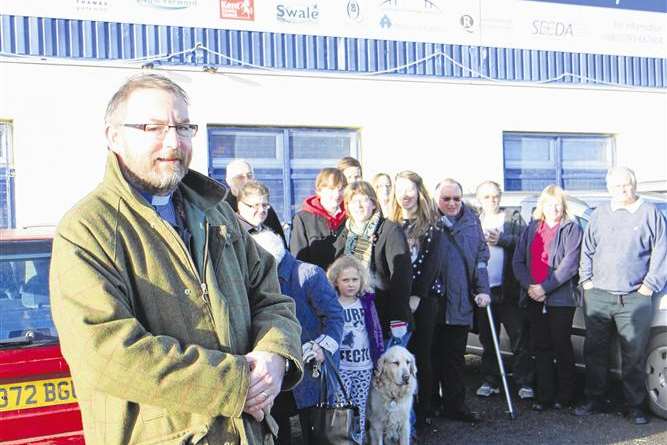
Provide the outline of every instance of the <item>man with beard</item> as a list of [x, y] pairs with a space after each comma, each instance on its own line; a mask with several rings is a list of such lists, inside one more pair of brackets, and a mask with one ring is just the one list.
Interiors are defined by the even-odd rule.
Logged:
[[268, 412], [279, 390], [292, 388], [302, 376], [300, 332], [292, 299], [281, 295], [274, 260], [241, 230], [234, 213], [224, 200], [226, 190], [214, 181], [189, 169], [196, 126], [189, 121], [187, 94], [176, 84], [163, 76], [151, 74], [130, 78], [112, 97], [105, 116], [108, 149], [106, 173], [102, 183], [64, 216], [54, 237], [51, 279], [52, 312], [60, 337], [61, 347], [76, 385], [86, 442], [110, 444], [158, 443], [270, 443], [276, 427]]

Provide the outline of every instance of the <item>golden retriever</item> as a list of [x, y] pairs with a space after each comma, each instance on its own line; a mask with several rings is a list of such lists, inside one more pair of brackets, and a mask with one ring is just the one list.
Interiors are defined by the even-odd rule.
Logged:
[[401, 346], [392, 346], [380, 357], [373, 377], [367, 404], [367, 421], [369, 425], [371, 445], [382, 445], [386, 443], [397, 443], [401, 445], [410, 445], [410, 414], [413, 402], [413, 397], [417, 387], [415, 358], [408, 350]]

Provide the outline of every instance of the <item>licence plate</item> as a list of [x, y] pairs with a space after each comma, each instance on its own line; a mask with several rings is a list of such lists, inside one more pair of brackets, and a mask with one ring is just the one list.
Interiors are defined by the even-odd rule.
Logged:
[[14, 383], [0, 385], [0, 412], [39, 407], [73, 403], [77, 401], [71, 377], [63, 378]]

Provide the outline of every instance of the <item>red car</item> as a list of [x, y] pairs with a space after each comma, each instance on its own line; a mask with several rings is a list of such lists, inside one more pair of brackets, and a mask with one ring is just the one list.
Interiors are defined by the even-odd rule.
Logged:
[[69, 369], [61, 354], [56, 330], [51, 317], [48, 287], [48, 276], [52, 242], [52, 230], [27, 229], [23, 230], [0, 230], [0, 445], [37, 444], [61, 445], [84, 444], [80, 413]]

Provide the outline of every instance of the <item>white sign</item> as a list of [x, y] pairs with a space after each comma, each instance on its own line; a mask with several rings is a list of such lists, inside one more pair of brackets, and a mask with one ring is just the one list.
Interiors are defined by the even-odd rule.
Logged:
[[2, 0], [0, 14], [147, 24], [258, 31], [327, 36], [487, 46], [663, 58], [667, 53], [667, 13], [575, 5], [565, 2], [513, 0], [203, 0]]

